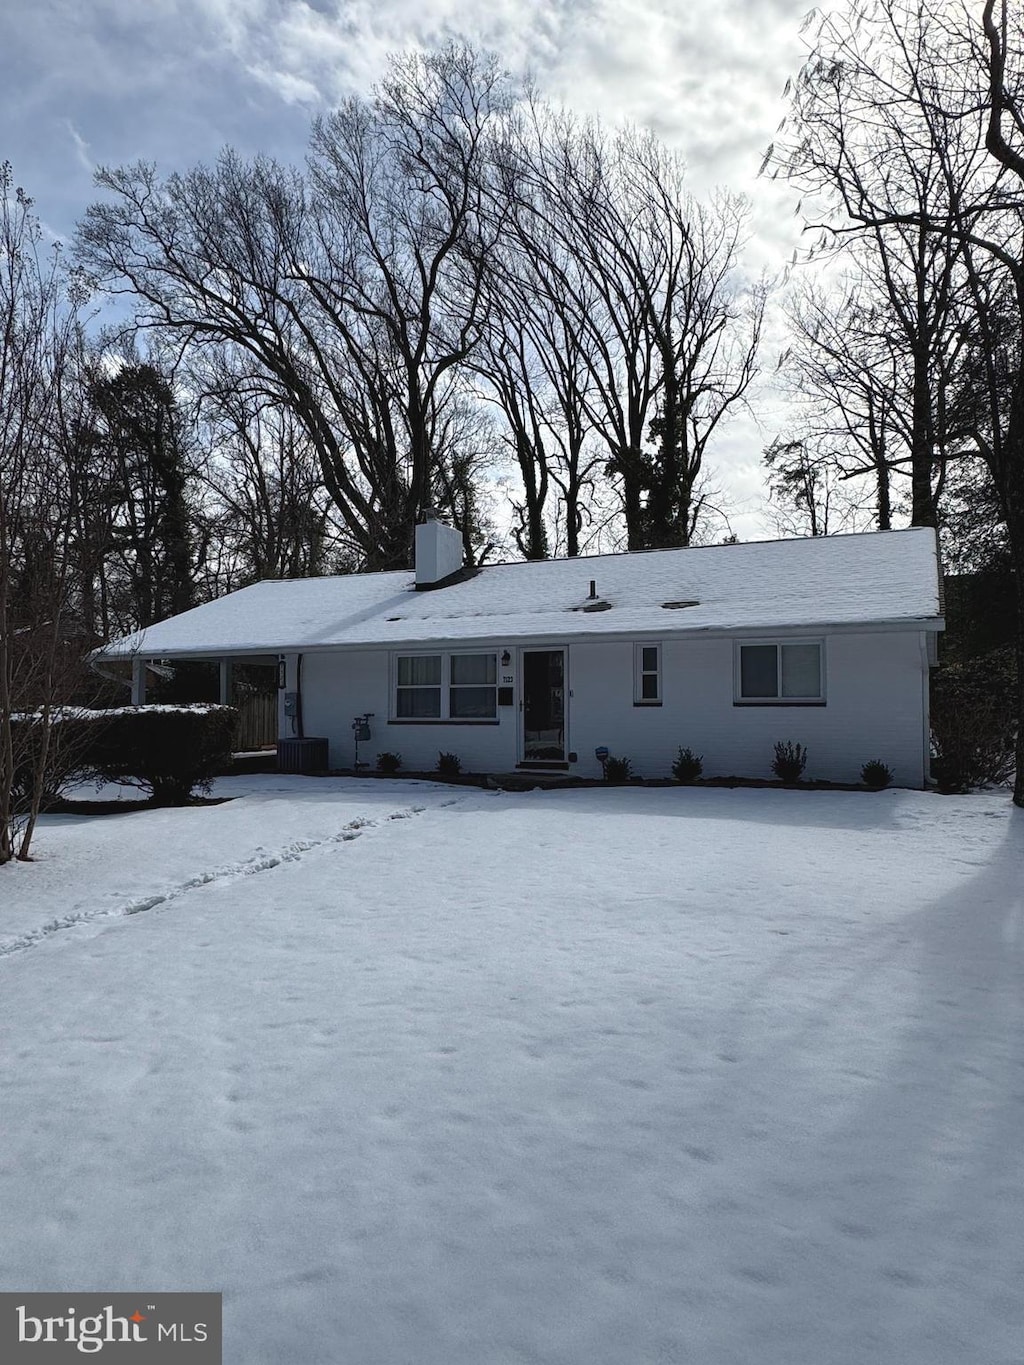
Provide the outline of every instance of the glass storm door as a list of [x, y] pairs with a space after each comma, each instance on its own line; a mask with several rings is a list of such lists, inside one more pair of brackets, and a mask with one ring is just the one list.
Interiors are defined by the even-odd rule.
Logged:
[[523, 757], [524, 762], [565, 762], [565, 679], [564, 650], [553, 650], [524, 650], [522, 655]]

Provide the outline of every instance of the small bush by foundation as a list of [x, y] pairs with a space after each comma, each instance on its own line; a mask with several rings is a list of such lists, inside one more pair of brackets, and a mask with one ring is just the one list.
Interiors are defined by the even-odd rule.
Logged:
[[401, 755], [399, 753], [386, 751], [378, 754], [376, 762], [376, 768], [378, 772], [389, 774], [393, 774], [398, 772], [402, 765]]
[[703, 769], [702, 755], [697, 757], [690, 748], [684, 749], [680, 747], [675, 760], [672, 765], [673, 775], [678, 782], [685, 784], [692, 783], [701, 777]]
[[806, 767], [807, 751], [805, 747], [791, 741], [780, 741], [775, 744], [775, 756], [771, 765], [773, 773], [784, 783], [795, 783], [800, 780]]
[[458, 776], [461, 772], [461, 761], [456, 754], [449, 752], [439, 752], [436, 771], [441, 774], [447, 776]]
[[883, 761], [876, 759], [865, 763], [861, 770], [861, 780], [869, 789], [879, 791], [884, 789], [892, 783], [894, 775], [892, 771]]
[[629, 758], [621, 758], [609, 757], [604, 763], [604, 776], [607, 783], [615, 785], [620, 785], [628, 782], [632, 774], [632, 766]]

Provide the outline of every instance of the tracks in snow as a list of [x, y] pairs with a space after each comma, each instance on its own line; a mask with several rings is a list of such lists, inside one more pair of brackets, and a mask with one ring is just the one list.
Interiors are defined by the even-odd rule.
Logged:
[[122, 918], [139, 914], [177, 901], [195, 890], [234, 879], [257, 875], [283, 865], [299, 861], [312, 851], [351, 842], [361, 837], [364, 832], [395, 821], [413, 818], [430, 809], [447, 809], [465, 798], [452, 798], [432, 807], [416, 805], [395, 810], [380, 819], [357, 817], [351, 820], [336, 833], [317, 839], [295, 841], [277, 850], [267, 851], [261, 847], [247, 860], [201, 873], [165, 891], [114, 906], [72, 912], [6, 941], [0, 942], [0, 959], [26, 951], [63, 931], [100, 920]]

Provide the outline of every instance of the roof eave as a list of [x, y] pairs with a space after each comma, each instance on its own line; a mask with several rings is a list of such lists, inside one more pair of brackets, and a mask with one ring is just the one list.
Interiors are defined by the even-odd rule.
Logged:
[[486, 643], [533, 642], [543, 643], [611, 642], [672, 637], [707, 638], [738, 637], [749, 638], [777, 634], [811, 635], [885, 632], [907, 630], [942, 632], [945, 628], [945, 618], [937, 616], [901, 617], [840, 622], [826, 621], [793, 623], [777, 622], [738, 626], [683, 626], [674, 622], [658, 627], [595, 631], [540, 631], [528, 633], [488, 632], [464, 636], [439, 635], [338, 642], [287, 641], [278, 643], [251, 643], [235, 646], [158, 647], [124, 651], [94, 650], [90, 657], [103, 662], [130, 661], [134, 657], [168, 659], [204, 659], [275, 655], [292, 653], [347, 652], [362, 650], [422, 649], [438, 642], [458, 646]]

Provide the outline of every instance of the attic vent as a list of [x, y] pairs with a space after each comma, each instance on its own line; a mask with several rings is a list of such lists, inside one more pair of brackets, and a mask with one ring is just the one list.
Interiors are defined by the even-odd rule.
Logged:
[[676, 600], [672, 601], [668, 601], [662, 604], [663, 609], [677, 610], [692, 607], [699, 605], [698, 600]]
[[404, 619], [400, 616], [394, 616], [386, 619], [389, 622], [396, 622]]

